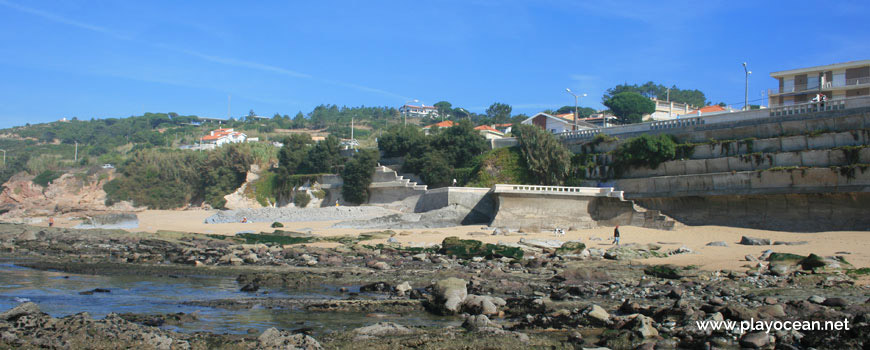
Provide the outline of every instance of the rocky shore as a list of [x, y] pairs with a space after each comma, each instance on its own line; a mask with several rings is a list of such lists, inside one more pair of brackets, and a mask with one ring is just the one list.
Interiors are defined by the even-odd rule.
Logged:
[[[265, 309], [292, 309], [335, 318], [337, 325], [346, 314], [363, 314], [372, 321], [365, 327], [337, 327], [332, 331], [314, 335], [308, 328], [255, 330], [245, 334], [181, 333], [170, 328], [195, 320], [190, 314], [111, 314], [98, 320], [85, 313], [56, 318], [41, 312], [35, 303], [22, 303], [0, 315], [0, 348], [135, 348], [180, 349], [216, 348], [233, 349], [407, 348], [570, 349], [595, 348], [624, 349], [738, 349], [844, 349], [870, 346], [867, 329], [870, 318], [869, 289], [857, 281], [869, 271], [851, 268], [844, 259], [777, 253], [775, 247], [759, 256], [748, 256], [746, 270], [703, 271], [691, 266], [639, 265], [632, 260], [688, 253], [681, 250], [665, 251], [654, 245], [630, 245], [611, 248], [587, 248], [583, 242], [524, 241], [516, 245], [484, 244], [475, 240], [447, 239], [438, 247], [417, 248], [367, 243], [367, 238], [391, 236], [395, 232], [381, 231], [353, 237], [332, 237], [333, 248], [308, 247], [306, 235], [278, 231], [259, 236], [222, 237], [180, 232], [132, 233], [120, 230], [48, 228], [14, 224], [0, 224], [0, 259], [25, 267], [101, 275], [130, 274], [172, 275], [179, 277], [208, 275], [231, 276], [248, 298], [193, 300], [185, 304], [230, 310]], [[696, 320], [834, 321], [848, 319], [851, 330], [748, 332], [698, 329]], [[262, 291], [267, 288], [289, 294], [314, 291], [327, 285], [338, 288], [333, 298], [280, 298]], [[441, 318], [454, 323], [411, 326], [400, 320], [416, 315]]]

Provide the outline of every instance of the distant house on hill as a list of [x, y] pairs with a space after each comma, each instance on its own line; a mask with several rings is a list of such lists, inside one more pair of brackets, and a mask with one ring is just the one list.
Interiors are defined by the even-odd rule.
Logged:
[[726, 113], [735, 112], [732, 108], [728, 107], [728, 108], [717, 105], [709, 105], [711, 106], [706, 106], [699, 109], [690, 113], [679, 116], [679, 118], [695, 117], [700, 116], [712, 115]]
[[484, 138], [488, 140], [493, 139], [499, 139], [504, 137], [504, 133], [490, 126], [486, 125], [481, 125], [474, 128], [474, 130], [477, 130]]
[[422, 104], [418, 106], [406, 104], [399, 108], [399, 112], [400, 112], [402, 116], [415, 118], [413, 117], [421, 118], [428, 117], [435, 118], [439, 117], [439, 114], [437, 108], [433, 106], [426, 106]]
[[422, 128], [424, 132], [424, 134], [428, 135], [429, 134], [431, 129], [436, 127], [439, 128], [446, 128], [451, 127], [455, 125], [456, 124], [452, 121], [446, 120], [448, 121], [444, 121], [426, 126]]
[[203, 136], [201, 139], [202, 143], [213, 144], [217, 146], [221, 146], [228, 143], [238, 143], [243, 142], [247, 139], [247, 135], [243, 133], [239, 132], [235, 132], [233, 128], [222, 128], [211, 131], [209, 135]]
[[[521, 122], [521, 124], [534, 125], [555, 134], [574, 130], [574, 125], [573, 114], [563, 114], [554, 116], [546, 113], [541, 112]], [[582, 120], [576, 122], [578, 130], [596, 128], [597, 126]]]

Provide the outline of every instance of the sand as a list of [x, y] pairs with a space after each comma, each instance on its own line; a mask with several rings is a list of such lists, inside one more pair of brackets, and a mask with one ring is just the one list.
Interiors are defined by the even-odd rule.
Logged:
[[[685, 246], [695, 251], [694, 254], [681, 254], [668, 257], [637, 260], [642, 263], [657, 264], [669, 263], [682, 266], [695, 265], [707, 270], [732, 269], [745, 269], [749, 263], [743, 257], [749, 255], [758, 256], [765, 250], [806, 255], [810, 253], [825, 256], [841, 255], [855, 267], [870, 267], [870, 242], [866, 238], [870, 233], [859, 231], [843, 231], [808, 233], [799, 233], [716, 226], [681, 226], [672, 232], [629, 226], [620, 226], [621, 243], [657, 243], [666, 251]], [[481, 240], [488, 243], [507, 242], [518, 242], [521, 238], [532, 239], [581, 240], [589, 247], [606, 248], [611, 246], [612, 227], [568, 231], [564, 236], [556, 236], [549, 232], [545, 232], [519, 236], [494, 236], [482, 225], [473, 225], [433, 229], [397, 229], [395, 238], [405, 246], [415, 246], [440, 243], [445, 237], [456, 236], [461, 238]], [[211, 210], [148, 210], [138, 213], [140, 227], [128, 231], [155, 232], [159, 230], [166, 230], [228, 235], [246, 231], [259, 232], [272, 232], [271, 223], [241, 223], [205, 224], [203, 220], [217, 211]], [[339, 229], [329, 227], [339, 221], [309, 221], [305, 222], [283, 222], [284, 230], [299, 231], [309, 231], [314, 235], [330, 236], [354, 234], [374, 231], [370, 229]], [[759, 238], [766, 238], [772, 241], [808, 241], [807, 245], [745, 246], [737, 244], [743, 235]], [[56, 219], [57, 226], [72, 227], [80, 222], [61, 219]], [[726, 241], [729, 247], [714, 247], [705, 245], [713, 241]], [[372, 244], [382, 243], [386, 240], [376, 240]], [[589, 240], [593, 237], [599, 237], [600, 241]]]

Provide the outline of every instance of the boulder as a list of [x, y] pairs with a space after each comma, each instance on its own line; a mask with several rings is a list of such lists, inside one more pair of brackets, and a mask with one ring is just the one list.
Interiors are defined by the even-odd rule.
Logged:
[[598, 324], [605, 324], [609, 323], [610, 317], [609, 313], [601, 307], [593, 303], [586, 311], [586, 315], [593, 323]]
[[834, 307], [846, 307], [849, 305], [848, 301], [842, 298], [838, 297], [831, 297], [833, 298], [828, 298], [824, 300], [821, 304], [825, 306]]
[[467, 296], [467, 281], [457, 278], [452, 277], [436, 282], [433, 289], [433, 293], [435, 298], [435, 302], [441, 311], [447, 314], [454, 314], [458, 312], [463, 302]]
[[560, 256], [569, 255], [580, 255], [584, 253], [586, 246], [584, 243], [574, 241], [570, 241], [562, 244], [560, 247], [555, 250], [555, 254]]
[[826, 298], [816, 295], [814, 295], [806, 299], [810, 302], [816, 304], [822, 304], [825, 302]]
[[505, 306], [507, 302], [501, 298], [489, 296], [469, 295], [464, 300], [462, 310], [471, 314], [476, 315], [474, 314], [493, 315], [498, 314], [498, 307]]
[[354, 332], [361, 336], [377, 337], [382, 336], [411, 334], [415, 331], [404, 326], [391, 322], [380, 322], [375, 324], [355, 329]]
[[707, 246], [726, 247], [728, 247], [728, 245], [726, 242], [722, 241], [713, 241], [715, 242], [710, 242], [705, 245]]
[[768, 334], [764, 332], [754, 332], [745, 334], [740, 340], [740, 346], [743, 347], [757, 349], [762, 348], [766, 346], [770, 343], [770, 338]]
[[266, 330], [258, 337], [259, 349], [270, 350], [284, 350], [288, 349], [299, 350], [319, 350], [324, 348], [312, 337], [302, 334], [291, 334], [287, 332], [280, 331], [273, 327]]
[[38, 305], [32, 302], [25, 302], [11, 309], [0, 314], [0, 320], [12, 321], [22, 316], [27, 315], [39, 315], [43, 314], [39, 308]]
[[657, 337], [659, 334], [656, 328], [652, 324], [652, 318], [639, 314], [637, 314], [627, 325], [631, 329], [636, 332], [640, 334], [644, 338], [648, 338]]
[[746, 236], [742, 236], [741, 240], [738, 244], [745, 245], [752, 245], [757, 246], [770, 245], [771, 243], [769, 239], [755, 238]]
[[478, 331], [484, 328], [491, 327], [499, 327], [491, 321], [486, 315], [474, 315], [466, 318], [462, 325], [462, 327], [470, 331]]
[[258, 262], [259, 261], [259, 257], [254, 253], [250, 253], [248, 254], [243, 256], [242, 258], [245, 263], [253, 264]]
[[400, 296], [404, 296], [413, 289], [410, 284], [410, 283], [406, 281], [396, 286], [395, 290]]
[[391, 267], [385, 262], [381, 261], [378, 261], [371, 264], [371, 268], [378, 270], [387, 270]]

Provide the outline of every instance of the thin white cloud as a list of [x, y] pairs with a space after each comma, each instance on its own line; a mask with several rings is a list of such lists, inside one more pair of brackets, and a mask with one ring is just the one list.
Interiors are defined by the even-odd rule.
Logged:
[[121, 34], [104, 27], [94, 25], [74, 20], [55, 14], [9, 2], [4, 0], [0, 0], [0, 5], [2, 5], [16, 10], [34, 15], [56, 22], [74, 26], [80, 28], [100, 33], [124, 40], [131, 40], [132, 38], [126, 35]]
[[[308, 74], [271, 65], [225, 57], [211, 55], [192, 50], [176, 48], [160, 43], [147, 43], [153, 46], [199, 58], [208, 61], [226, 65], [246, 68], [276, 73], [296, 78], [308, 79], [328, 84], [345, 87], [365, 92], [378, 94], [393, 98], [402, 99], [408, 99], [408, 97], [380, 89], [357, 84], [314, 77]], [[86, 23], [70, 19], [59, 15], [9, 2], [5, 0], [0, 0], [1, 5], [23, 12], [38, 16], [52, 21], [77, 27], [104, 34], [118, 39], [127, 40], [133, 40], [132, 38], [107, 28]]]

